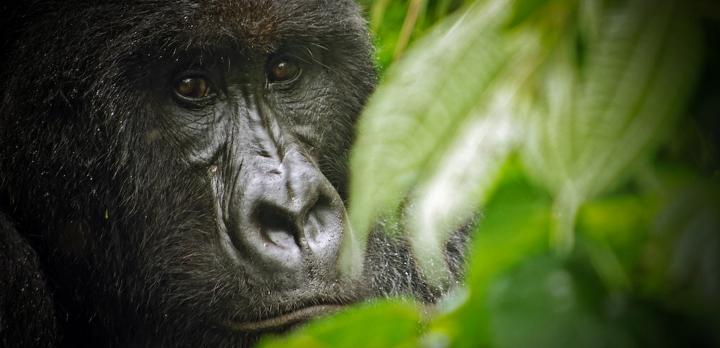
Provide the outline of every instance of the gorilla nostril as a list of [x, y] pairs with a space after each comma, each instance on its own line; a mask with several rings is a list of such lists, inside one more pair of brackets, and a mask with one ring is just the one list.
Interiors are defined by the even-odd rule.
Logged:
[[309, 216], [315, 215], [332, 209], [332, 200], [325, 195], [320, 194], [316, 199], [309, 207], [306, 213]]
[[339, 220], [342, 216], [341, 209], [338, 208], [331, 198], [325, 195], [320, 195], [307, 212], [306, 224], [303, 232], [309, 243], [312, 244], [323, 243], [323, 239], [329, 238], [339, 238], [342, 233], [336, 230], [340, 227]]
[[253, 214], [253, 221], [260, 230], [263, 237], [273, 244], [284, 248], [295, 247], [298, 243], [297, 239], [299, 234], [297, 224], [293, 214], [277, 206], [266, 202], [261, 202], [256, 208]]

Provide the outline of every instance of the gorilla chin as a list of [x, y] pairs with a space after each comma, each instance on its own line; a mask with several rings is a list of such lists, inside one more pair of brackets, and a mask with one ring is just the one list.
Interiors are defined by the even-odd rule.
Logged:
[[344, 306], [336, 305], [316, 305], [314, 306], [306, 307], [292, 312], [281, 314], [272, 318], [262, 319], [252, 322], [227, 323], [227, 327], [233, 330], [244, 332], [260, 332], [281, 330], [285, 330], [314, 318], [334, 313], [342, 309]]
[[[347, 228], [347, 158], [354, 138], [356, 121], [377, 80], [367, 26], [357, 5], [350, 0], [148, 1], [81, 1], [38, 0], [0, 5], [2, 32], [0, 50], [0, 266], [4, 271], [0, 278], [0, 346], [149, 346], [153, 347], [244, 346], [252, 344], [260, 333], [284, 331], [316, 317], [331, 314], [353, 303], [376, 297], [405, 296], [432, 303], [444, 292], [424, 282], [404, 237], [388, 237], [380, 220], [368, 238], [360, 274], [350, 276], [338, 268], [342, 246], [351, 238]], [[460, 231], [448, 242], [446, 259], [455, 277], [460, 278], [466, 234]]]

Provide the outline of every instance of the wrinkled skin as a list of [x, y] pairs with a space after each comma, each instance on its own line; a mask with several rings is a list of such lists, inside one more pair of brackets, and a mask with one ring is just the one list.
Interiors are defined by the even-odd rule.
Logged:
[[[0, 277], [0, 343], [7, 346], [241, 346], [253, 342], [260, 333], [281, 331], [313, 317], [371, 297], [405, 294], [432, 302], [441, 292], [426, 285], [417, 271], [405, 241], [374, 233], [368, 242], [363, 275], [354, 277], [338, 269], [338, 255], [347, 237], [347, 158], [358, 116], [376, 80], [368, 34], [357, 6], [349, 1], [222, 1], [45, 1], [4, 9], [0, 125], [0, 264], [9, 271]], [[448, 260], [454, 272], [462, 262], [462, 237], [457, 237], [448, 248]]]

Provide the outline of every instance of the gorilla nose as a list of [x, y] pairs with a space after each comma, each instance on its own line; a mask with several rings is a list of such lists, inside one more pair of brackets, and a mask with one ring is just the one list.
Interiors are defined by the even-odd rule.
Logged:
[[342, 239], [346, 213], [342, 200], [337, 192], [321, 172], [309, 163], [296, 163], [292, 166], [286, 166], [281, 170], [273, 170], [251, 174], [254, 178], [242, 196], [243, 217], [244, 223], [235, 231], [233, 241], [240, 251], [250, 249], [248, 254], [258, 256], [263, 262], [261, 264], [274, 270], [300, 270], [310, 268], [325, 275], [329, 272], [334, 272], [337, 255]]
[[319, 192], [315, 185], [302, 183], [305, 192], [301, 194], [288, 190], [288, 194], [277, 195], [267, 194], [255, 202], [251, 217], [253, 223], [267, 240], [278, 247], [287, 248], [299, 247], [312, 250], [312, 246], [322, 241], [321, 235], [328, 233], [325, 216], [329, 213], [332, 217], [332, 207], [329, 198]]

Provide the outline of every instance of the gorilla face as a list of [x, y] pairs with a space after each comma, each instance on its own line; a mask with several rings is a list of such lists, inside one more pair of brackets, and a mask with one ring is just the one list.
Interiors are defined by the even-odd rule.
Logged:
[[36, 1], [19, 18], [5, 41], [10, 50], [3, 69], [3, 102], [0, 117], [0, 205], [36, 251], [53, 300], [63, 342], [72, 345], [226, 345], [245, 342], [258, 333], [278, 330], [371, 296], [406, 293], [431, 301], [438, 293], [419, 279], [405, 242], [375, 234], [369, 242], [364, 275], [355, 280], [337, 269], [338, 252], [346, 237], [346, 156], [352, 141], [355, 121], [376, 80], [368, 36], [357, 7], [349, 1], [137, 1], [114, 2]]
[[[167, 36], [166, 42], [183, 42], [145, 55], [128, 56], [129, 62], [121, 65], [137, 84], [126, 98], [139, 100], [143, 109], [128, 117], [127, 141], [117, 152], [127, 154], [119, 178], [131, 178], [117, 197], [130, 197], [133, 208], [119, 202], [118, 219], [133, 222], [122, 230], [143, 231], [142, 239], [120, 248], [121, 252], [138, 245], [150, 246], [135, 256], [143, 261], [135, 272], [156, 275], [163, 309], [177, 308], [182, 319], [188, 311], [206, 314], [202, 321], [230, 329], [244, 331], [265, 329], [303, 319], [355, 299], [356, 288], [337, 271], [337, 257], [344, 235], [346, 215], [341, 194], [345, 187], [345, 161], [352, 138], [354, 121], [374, 79], [364, 32], [355, 10], [346, 3], [341, 13], [328, 13], [321, 3], [259, 3], [252, 6], [240, 2], [190, 16], [185, 27]], [[129, 211], [154, 213], [152, 217], [127, 216]], [[152, 50], [162, 45], [155, 42], [144, 46]], [[330, 16], [318, 23], [317, 15]], [[342, 22], [332, 21], [333, 17], [345, 18]], [[145, 290], [154, 284], [143, 284]]]

